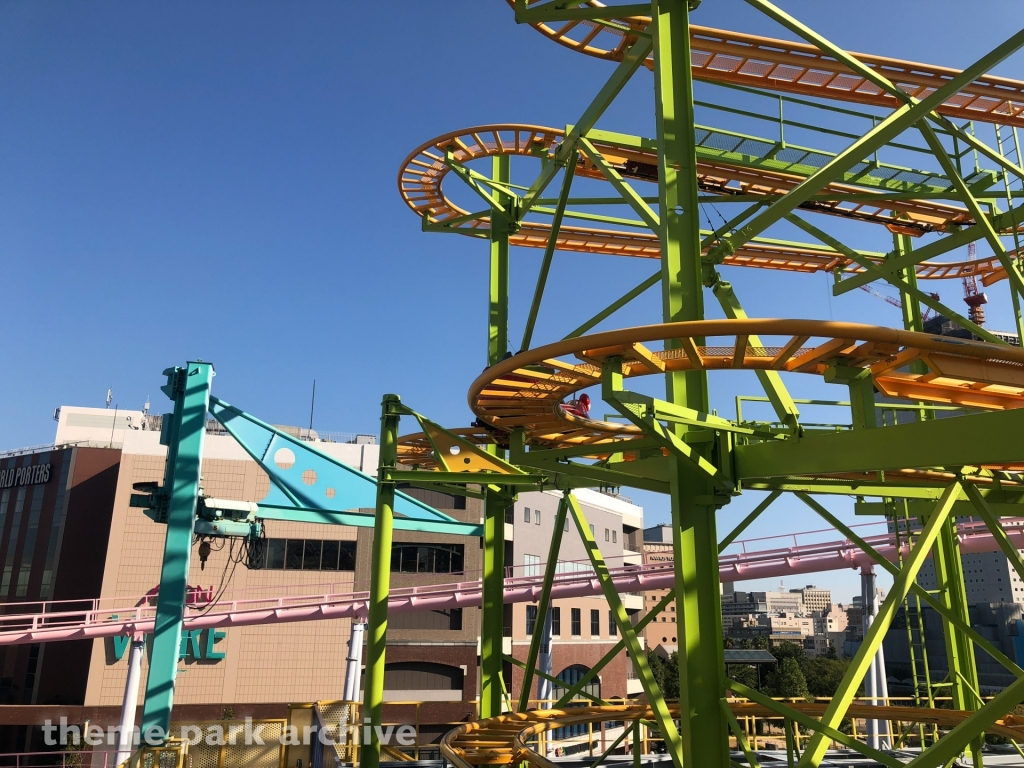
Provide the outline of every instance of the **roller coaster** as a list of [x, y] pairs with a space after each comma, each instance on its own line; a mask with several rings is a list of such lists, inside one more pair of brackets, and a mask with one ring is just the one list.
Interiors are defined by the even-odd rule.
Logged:
[[[760, 766], [736, 717], [768, 712], [810, 732], [796, 766], [818, 766], [834, 742], [887, 766], [904, 762], [840, 730], [848, 716], [935, 724], [910, 766], [946, 766], [965, 752], [981, 767], [985, 733], [1018, 742], [1023, 735], [1013, 710], [1024, 698], [1024, 671], [971, 628], [960, 554], [974, 547], [999, 547], [1024, 580], [1013, 517], [1024, 517], [1024, 350], [1021, 196], [1024, 183], [1018, 128], [1024, 126], [1024, 83], [988, 74], [1024, 45], [1020, 30], [962, 71], [844, 50], [766, 0], [746, 0], [752, 12], [773, 20], [802, 43], [694, 26], [700, 0], [605, 5], [594, 0], [508, 0], [516, 19], [570, 50], [593, 57], [609, 76], [581, 116], [563, 128], [504, 123], [451, 131], [412, 151], [398, 173], [399, 192], [427, 232], [461, 235], [486, 243], [489, 258], [487, 368], [468, 388], [474, 426], [447, 430], [388, 394], [382, 404], [380, 465], [375, 480], [343, 468], [211, 395], [212, 367], [199, 361], [169, 371], [166, 392], [176, 404], [164, 437], [169, 448], [166, 480], [137, 501], [169, 529], [157, 605], [111, 620], [108, 605], [4, 618], [2, 644], [152, 630], [154, 641], [142, 728], [169, 722], [182, 627], [306, 620], [367, 612], [368, 632], [363, 714], [372, 725], [381, 723], [388, 611], [455, 603], [482, 606], [480, 720], [457, 728], [442, 741], [445, 757], [460, 768], [486, 764], [553, 765], [529, 740], [545, 730], [601, 720], [653, 723], [675, 768], [727, 768], [733, 741], [751, 768]], [[723, 579], [798, 570], [805, 567], [877, 567], [894, 580], [831, 703], [790, 706], [725, 676], [719, 588]], [[206, 615], [190, 615], [185, 599], [193, 533], [253, 537], [263, 518], [374, 527], [370, 591], [303, 596], [295, 604], [230, 602]], [[544, 616], [552, 599], [572, 594], [603, 594], [622, 640], [588, 675], [597, 675], [616, 653], [626, 653], [643, 687], [643, 700], [623, 706], [564, 707], [583, 689], [576, 684], [552, 710], [529, 710], [542, 633], [532, 636], [517, 704], [503, 694], [503, 607], [508, 602], [533, 601]], [[823, 320], [749, 318], [722, 271], [733, 267], [832, 275], [834, 296], [880, 280], [900, 293], [902, 329]], [[902, 604], [928, 605], [942, 615], [952, 709], [880, 707], [853, 702], [861, 683], [871, 686], [874, 659]], [[609, 568], [573, 490], [579, 487], [636, 488], [666, 494], [672, 502], [673, 560], [669, 567]], [[658, 271], [561, 339], [534, 346], [534, 335], [554, 257], [559, 252], [657, 259]], [[442, 530], [483, 538], [483, 571], [478, 582], [416, 591], [389, 589], [393, 529]], [[784, 495], [798, 498], [845, 538], [815, 550], [734, 560], [719, 552]], [[253, 506], [201, 498], [199, 475], [206, 412], [211, 412], [271, 477], [271, 495]], [[543, 576], [505, 582], [504, 509], [524, 490], [558, 490], [562, 496]], [[1016, 332], [994, 333], [945, 305], [917, 281], [967, 277], [1008, 288]], [[678, 602], [679, 703], [667, 703], [636, 633], [672, 600]], [[642, 68], [654, 77], [655, 136], [635, 136], [597, 128], [622, 90]], [[784, 381], [798, 372], [847, 388], [851, 424], [805, 423]], [[772, 420], [726, 418], [713, 409], [712, 373], [752, 372], [775, 413]], [[544, 249], [521, 343], [509, 340], [511, 246]], [[883, 540], [862, 537], [827, 509], [820, 496], [867, 497], [892, 530]], [[398, 491], [408, 484], [482, 499], [483, 525], [461, 523]], [[658, 285], [661, 291], [661, 324], [593, 332], [617, 311]], [[775, 117], [695, 98], [694, 81], [778, 103]], [[556, 573], [561, 534], [571, 520], [588, 551], [588, 573]], [[978, 692], [977, 650], [1006, 666], [1016, 681], [986, 702]], [[695, 108], [774, 124], [776, 139], [696, 123]], [[768, 494], [733, 532], [719, 538], [717, 513], [743, 490]], [[846, 239], [856, 226], [884, 226], [893, 240], [889, 252], [864, 251], [827, 230], [841, 220]], [[671, 592], [634, 627], [619, 594], [655, 585]], [[790, 143], [788, 132], [850, 143], [838, 152]], [[742, 207], [719, 227], [700, 225], [704, 205]], [[579, 394], [597, 392], [617, 417], [592, 418]], [[953, 334], [925, 334], [922, 305], [944, 318]], [[642, 376], [665, 377], [663, 398], [631, 390]], [[378, 768], [381, 747], [375, 734], [362, 748], [361, 766]], [[927, 557], [933, 560], [937, 590], [923, 590], [916, 579]], [[829, 125], [792, 119], [793, 111], [828, 111]], [[805, 233], [811, 243], [774, 238], [777, 224]], [[993, 252], [976, 260], [955, 253], [980, 240]], [[706, 290], [717, 300], [726, 319], [705, 318]], [[400, 438], [401, 418], [416, 420], [420, 431]], [[274, 459], [287, 446], [291, 460]]]

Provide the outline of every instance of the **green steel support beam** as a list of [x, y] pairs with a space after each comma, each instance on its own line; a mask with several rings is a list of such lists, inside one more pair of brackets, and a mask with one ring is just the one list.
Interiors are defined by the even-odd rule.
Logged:
[[827, 727], [809, 715], [771, 698], [734, 680], [726, 679], [726, 686], [734, 692], [777, 713], [782, 716], [814, 732], [819, 733], [890, 768], [903, 768], [903, 763], [889, 755], [871, 748], [867, 745], [833, 727]]
[[[910, 291], [901, 291], [901, 310], [905, 329], [918, 332], [923, 332], [923, 318], [920, 303]], [[909, 253], [913, 250], [912, 238], [906, 235], [894, 234], [893, 238], [894, 248], [893, 255], [898, 256]], [[916, 271], [912, 268], [899, 271], [897, 276], [913, 290], [918, 290]]]
[[[492, 209], [491, 216], [488, 333], [487, 365], [490, 366], [503, 359], [508, 349], [508, 304], [509, 282], [509, 237], [511, 224], [502, 210]], [[493, 178], [498, 183], [508, 183], [510, 179], [510, 158], [506, 155], [492, 157]], [[505, 202], [499, 194], [499, 202]]]
[[720, 701], [721, 706], [736, 739], [738, 744], [743, 752], [748, 764], [752, 768], [761, 768], [756, 754], [750, 747], [743, 730], [734, 714], [729, 706], [727, 699], [723, 698]]
[[581, 138], [579, 144], [582, 151], [594, 164], [604, 177], [641, 218], [651, 230], [657, 232], [660, 228], [660, 221], [659, 217], [642, 198], [622, 177], [618, 172], [603, 156], [587, 138]]
[[[554, 705], [552, 709], [560, 709], [573, 700], [575, 696], [582, 694], [585, 688], [600, 672], [604, 667], [618, 656], [625, 647], [625, 641], [620, 639], [577, 683], [570, 687]], [[675, 598], [675, 592], [672, 588], [635, 626], [635, 631], [638, 635], [649, 623], [654, 621]]]
[[[892, 258], [882, 266], [883, 271], [892, 275], [898, 274], [900, 270], [909, 269], [925, 261], [933, 259], [952, 250], [978, 240], [984, 236], [984, 230], [976, 225], [951, 233], [935, 241], [927, 243], [910, 252]], [[875, 274], [870, 272], [847, 277], [834, 287], [833, 294], [837, 296], [879, 279]], [[1021, 212], [1021, 206], [1006, 212], [988, 217], [993, 227], [998, 231], [1013, 227], [1016, 221], [1024, 218]]]
[[[724, 670], [716, 523], [715, 484], [690, 462], [677, 456], [672, 458], [671, 493], [675, 586], [679, 632], [679, 685], [682, 752], [678, 757], [670, 747], [673, 758], [691, 768], [729, 768], [728, 721], [720, 707]], [[660, 230], [662, 270], [663, 322], [672, 322], [704, 319], [702, 268], [689, 12], [687, 0], [656, 0], [651, 4], [655, 67], [654, 72], [658, 158]], [[666, 398], [670, 403], [703, 413], [710, 413], [707, 372], [697, 370], [666, 374]], [[674, 423], [672, 434], [682, 440], [690, 427]], [[679, 348], [678, 341], [665, 344], [667, 349]]]
[[636, 16], [648, 16], [651, 12], [649, 3], [636, 3], [603, 7], [569, 7], [563, 2], [549, 2], [542, 5], [527, 6], [525, 0], [516, 0], [516, 22], [531, 24], [565, 21], [596, 20], [606, 20]]
[[982, 734], [984, 730], [1015, 708], [1024, 698], [1024, 677], [1016, 681], [995, 696], [983, 707], [906, 765], [906, 768], [934, 768], [951, 764], [964, 750], [968, 745]]
[[520, 347], [520, 351], [529, 349], [554, 254], [574, 174], [571, 165], [566, 165], [562, 186], [552, 221], [550, 233], [543, 257], [532, 302]]
[[626, 52], [614, 72], [562, 143], [552, 159], [544, 166], [527, 193], [523, 198], [520, 215], [525, 216], [529, 211], [554, 177], [558, 169], [565, 166], [570, 156], [576, 152], [578, 140], [589, 131], [637, 70], [641, 67], [652, 49], [651, 38], [641, 37]]
[[[1018, 338], [1024, 338], [1024, 313], [1022, 313], [1021, 296], [1015, 291], [1011, 291], [1011, 295], [1015, 324], [1018, 334]], [[1014, 216], [1012, 231], [1016, 256], [1012, 263], [1014, 271], [1021, 277], [1021, 263], [1020, 259], [1021, 249], [1021, 243], [1016, 216]], [[1011, 189], [1009, 174], [1004, 173], [1003, 177], [1005, 198], [1008, 209], [1013, 213], [1013, 193]], [[1000, 126], [996, 125], [995, 130], [998, 152], [1001, 157], [1005, 157], [1003, 149], [1003, 140]], [[1013, 129], [1013, 134], [1016, 138], [1016, 129]], [[1020, 161], [1019, 152], [1018, 153], [1018, 161]]]
[[[948, 622], [1004, 667], [1016, 677], [1024, 676], [1024, 670], [1001, 652], [971, 627], [969, 623], [950, 610], [930, 593], [915, 582], [912, 586], [912, 592]], [[796, 495], [815, 512], [872, 558], [878, 565], [895, 577], [900, 573], [899, 567], [887, 560], [849, 527], [843, 523], [807, 494], [798, 492]], [[960, 502], [953, 502], [950, 515], [955, 515]], [[961, 483], [962, 488], [969, 487], [970, 483]]]
[[853, 430], [877, 428], [877, 422], [874, 395], [874, 389], [869, 369], [847, 367], [833, 362], [826, 368], [823, 379], [826, 383], [846, 384], [849, 392]]
[[[920, 102], [884, 77], [879, 71], [864, 64], [859, 60], [801, 23], [797, 20], [766, 0], [747, 0], [747, 2], [824, 52], [891, 95], [908, 105], [914, 105]], [[1024, 179], [1024, 170], [1004, 158], [1002, 154], [980, 141], [972, 134], [961, 129], [945, 116], [932, 112], [927, 117], [946, 131], [1006, 169]]]
[[[791, 432], [796, 432], [799, 427], [799, 411], [777, 371], [755, 370], [756, 375], [780, 422], [788, 427]], [[713, 286], [713, 292], [727, 317], [731, 319], [745, 319], [747, 316], [740, 303], [731, 284], [721, 279], [715, 271], [716, 280]], [[748, 344], [753, 347], [763, 347], [762, 343], [758, 336], [752, 334], [748, 339]]]
[[1021, 30], [915, 105], [903, 105], [807, 179], [796, 186], [783, 198], [732, 235], [726, 236], [712, 252], [715, 261], [719, 261], [784, 217], [814, 194], [827, 185], [839, 179], [846, 171], [920, 120], [972, 82], [1024, 46], [1024, 30]]
[[781, 496], [782, 491], [774, 490], [752, 510], [719, 544], [719, 552], [723, 551], [727, 547], [775, 501]]
[[628, 292], [580, 326], [565, 336], [562, 340], [579, 337], [591, 329], [655, 285], [662, 279], [662, 273], [659, 271]]
[[[933, 557], [937, 597], [948, 613], [954, 615], [963, 623], [970, 624], [970, 618], [959, 543], [956, 534], [955, 520], [950, 517], [945, 521], [935, 542]], [[974, 693], [979, 687], [976, 662], [973, 648], [969, 638], [948, 622], [942, 623], [953, 709], [974, 710], [981, 706]], [[974, 766], [983, 766], [981, 737], [972, 741], [971, 746]]]
[[822, 242], [838, 251], [863, 267], [866, 273], [873, 275], [875, 279], [883, 279], [898, 288], [901, 293], [905, 293], [959, 324], [984, 340], [1001, 345], [1007, 343], [982, 328], [903, 279], [897, 273], [889, 272], [862, 254], [852, 249], [795, 214], [788, 214], [786, 219]]
[[680, 736], [647, 660], [644, 650], [614, 585], [606, 564], [581, 508], [572, 493], [566, 495], [568, 506], [593, 568], [630, 659], [640, 679], [643, 689], [665, 741], [666, 746], [675, 768], [684, 768], [681, 758]]
[[[381, 444], [379, 455], [378, 486], [375, 514], [376, 518], [372, 547], [365, 671], [364, 675], [363, 734], [359, 768], [379, 768], [381, 747], [378, 728], [382, 721], [387, 626], [390, 585], [395, 493], [395, 483], [387, 478], [386, 470], [393, 468], [397, 463], [397, 446], [401, 409], [399, 395], [389, 394], [382, 399]], [[367, 732], [365, 725], [371, 726]]]
[[534, 673], [536, 669], [543, 635], [550, 603], [550, 593], [557, 570], [559, 552], [567, 514], [568, 504], [565, 494], [558, 506], [554, 523], [552, 539], [549, 547], [541, 593], [537, 607], [537, 617], [528, 653], [518, 706], [518, 712], [527, 712]]
[[[590, 670], [555, 703], [554, 708], [558, 709], [566, 705], [578, 694], [582, 692], [585, 687], [607, 664], [618, 656], [625, 647], [624, 640], [619, 640]], [[675, 588], [669, 590], [657, 604], [636, 623], [635, 630], [638, 634], [642, 631], [662, 613], [675, 598]], [[728, 545], [730, 541], [723, 541], [717, 549], [720, 554]]]
[[964, 490], [974, 506], [978, 514], [983, 520], [1006, 557], [1017, 573], [1019, 578], [1024, 582], [1024, 558], [1009, 539], [999, 521], [998, 515], [974, 484], [964, 483]]
[[[806, 436], [799, 440], [774, 441], [734, 446], [733, 451], [736, 478], [764, 478], [784, 476], [819, 475], [842, 472], [869, 472], [924, 467], [959, 467], [1024, 461], [1024, 448], [1017, 436], [1024, 427], [1024, 411], [1008, 410], [968, 415], [952, 419], [940, 419], [869, 430], [857, 430]], [[890, 496], [895, 494], [883, 492], [876, 495]]]
[[[702, 456], [698, 449], [689, 445], [669, 429], [664, 428], [656, 419], [663, 414], [657, 414], [657, 404], [670, 409], [672, 404], [658, 401], [654, 398], [622, 390], [621, 360], [611, 359], [604, 364], [602, 376], [602, 397], [627, 419], [657, 440], [672, 454], [698, 469], [704, 478], [709, 479], [719, 490], [732, 491], [735, 487], [716, 466]], [[708, 421], [707, 427], [716, 428], [715, 421], [719, 421], [718, 417], [700, 414], [680, 406], [689, 415], [704, 416]], [[690, 422], [689, 426], [695, 426], [693, 422], [700, 422], [699, 418], [685, 418], [674, 420], [678, 423]], [[725, 422], [724, 428], [733, 428], [732, 423]]]
[[169, 382], [161, 389], [174, 403], [167, 445], [168, 453], [162, 490], [167, 502], [167, 528], [143, 712], [141, 731], [143, 738], [162, 741], [169, 737], [190, 561], [201, 475], [201, 460], [214, 370], [212, 364], [200, 361], [189, 361], [184, 368], [172, 368], [165, 371]]
[[1024, 295], [1024, 282], [1011, 261], [999, 236], [976, 198], [951, 161], [933, 129], [926, 123], [921, 123], [919, 128], [940, 164], [953, 182], [961, 198], [976, 221], [976, 226], [981, 226], [983, 235], [1000, 263], [1006, 271], [1011, 288], [1018, 296]]
[[483, 585], [481, 625], [481, 683], [480, 714], [482, 718], [494, 717], [503, 713], [502, 691], [503, 671], [502, 666], [504, 627], [504, 538], [505, 510], [510, 500], [502, 493], [488, 490], [485, 505], [483, 556]]
[[[946, 489], [894, 582], [892, 587], [868, 630], [843, 679], [821, 719], [821, 725], [830, 728], [838, 728], [855, 696], [860, 685], [898, 609], [910, 591], [924, 562], [940, 534], [959, 491], [959, 483], [955, 482]], [[807, 768], [819, 765], [828, 747], [826, 735], [819, 731], [811, 737], [799, 762], [800, 768]]]

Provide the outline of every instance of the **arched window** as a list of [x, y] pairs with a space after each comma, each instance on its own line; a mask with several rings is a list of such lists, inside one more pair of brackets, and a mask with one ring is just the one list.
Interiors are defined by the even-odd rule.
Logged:
[[[587, 667], [582, 665], [571, 665], [558, 673], [556, 677], [559, 682], [553, 685], [552, 696], [557, 700], [566, 694], [570, 688], [576, 685], [591, 670]], [[552, 733], [552, 738], [558, 740], [587, 734], [587, 724], [578, 724], [556, 729]], [[596, 675], [584, 687], [581, 692], [575, 695], [571, 701], [580, 702], [589, 700], [583, 694], [584, 692], [600, 699], [600, 681]]]

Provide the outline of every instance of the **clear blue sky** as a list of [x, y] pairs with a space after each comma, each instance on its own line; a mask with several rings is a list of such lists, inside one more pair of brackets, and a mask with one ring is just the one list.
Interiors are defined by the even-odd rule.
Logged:
[[[0, 393], [0, 450], [51, 441], [53, 408], [62, 404], [101, 406], [109, 386], [121, 408], [140, 408], [148, 396], [161, 411], [161, 369], [197, 357], [216, 363], [216, 394], [274, 423], [306, 422], [311, 381], [318, 381], [316, 426], [327, 430], [377, 432], [380, 396], [394, 391], [419, 410], [453, 427], [469, 423], [466, 387], [484, 365], [486, 247], [464, 238], [424, 234], [397, 194], [396, 177], [402, 158], [428, 138], [460, 127], [504, 121], [561, 126], [575, 121], [609, 73], [612, 65], [570, 52], [515, 22], [503, 0], [390, 4], [327, 2], [0, 2], [0, 324], [4, 351]], [[1011, 0], [964, 5], [942, 1], [783, 2], [785, 8], [846, 48], [960, 67], [969, 63], [1014, 31], [1021, 6]], [[825, 277], [732, 270], [728, 273], [751, 315], [847, 319], [897, 325], [898, 311], [861, 292], [830, 300]], [[535, 341], [555, 340], [656, 267], [651, 262], [559, 254]], [[642, 70], [599, 126], [653, 135], [652, 76]], [[738, 0], [706, 0], [693, 17], [696, 23], [785, 37], [785, 31]], [[514, 252], [512, 338], [521, 333], [540, 253]], [[752, 530], [754, 535], [821, 526], [788, 503]], [[659, 304], [654, 292], [604, 327], [657, 321]], [[887, 232], [828, 222], [866, 248], [887, 249]], [[714, 404], [728, 414], [736, 391], [757, 392], [753, 379], [723, 380]], [[989, 315], [993, 326], [1010, 327], [1005, 290], [995, 289]], [[666, 500], [638, 493], [652, 523], [666, 518]], [[758, 500], [750, 493], [721, 515], [724, 529]], [[845, 573], [816, 579], [852, 594], [856, 581]], [[821, 384], [799, 382], [797, 395], [843, 396]], [[701, 85], [701, 98], [739, 104], [734, 93]], [[1024, 78], [1024, 58], [1017, 54], [996, 72]], [[698, 114], [699, 121], [746, 130], [718, 115]], [[939, 290], [957, 308], [960, 286], [949, 282]]]

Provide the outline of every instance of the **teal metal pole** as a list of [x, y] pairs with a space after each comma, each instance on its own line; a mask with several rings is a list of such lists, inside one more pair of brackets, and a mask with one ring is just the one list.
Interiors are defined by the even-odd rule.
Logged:
[[397, 462], [397, 445], [400, 416], [400, 397], [394, 394], [386, 394], [382, 400], [381, 435], [374, 533], [372, 552], [370, 593], [368, 616], [366, 664], [364, 679], [364, 697], [360, 760], [360, 768], [378, 768], [380, 761], [380, 728], [382, 720], [386, 645], [393, 531], [393, 515], [395, 496], [395, 483], [388, 478], [387, 470], [395, 469]]
[[168, 738], [172, 711], [194, 527], [200, 486], [201, 460], [214, 369], [211, 363], [194, 361], [181, 368], [176, 367], [165, 371], [169, 381], [162, 389], [175, 403], [168, 434], [168, 453], [163, 490], [166, 506], [167, 529], [153, 636], [153, 642], [146, 687], [141, 733], [143, 741], [162, 743]]

